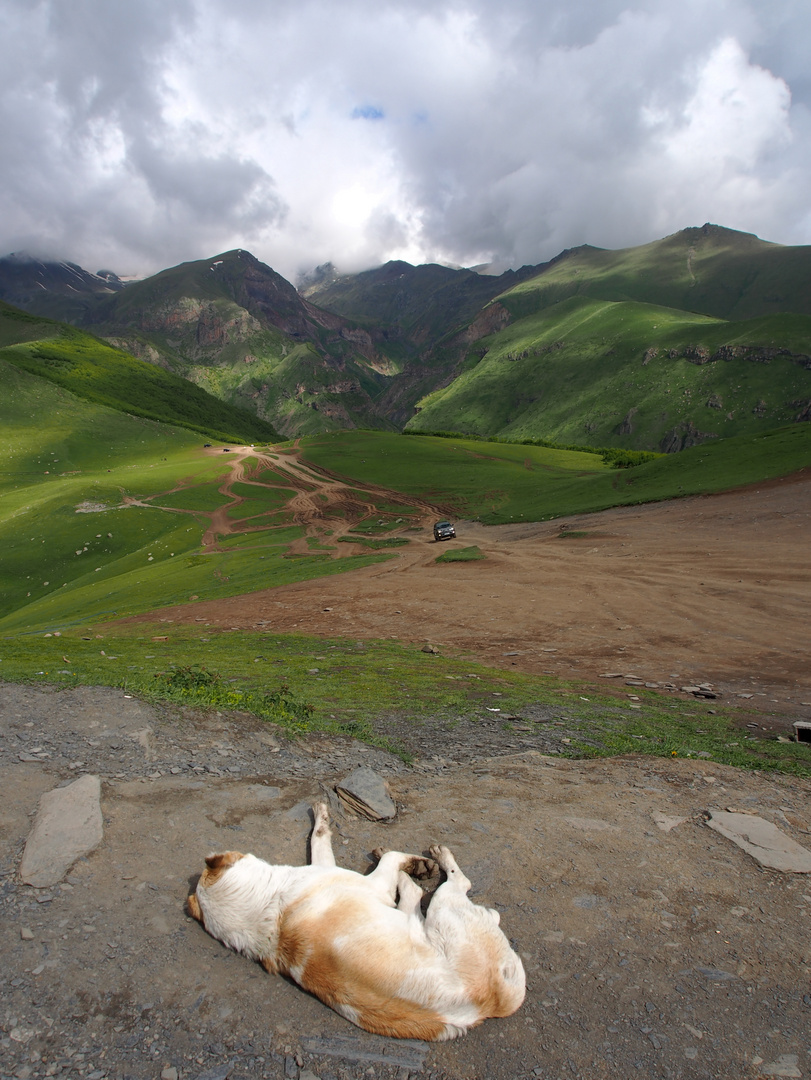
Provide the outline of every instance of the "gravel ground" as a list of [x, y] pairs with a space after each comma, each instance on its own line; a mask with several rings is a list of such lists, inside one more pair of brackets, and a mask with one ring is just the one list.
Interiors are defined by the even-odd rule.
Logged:
[[[562, 729], [533, 734], [463, 721], [451, 729], [425, 726], [413, 745], [417, 766], [350, 740], [312, 737], [291, 743], [272, 727], [242, 715], [153, 707], [113, 689], [58, 690], [0, 684], [0, 906], [0, 1076], [28, 1080], [57, 1076], [77, 1080], [248, 1080], [335, 1080], [488, 1077], [510, 1080], [616, 1077], [721, 1078], [811, 1075], [811, 883], [807, 876], [769, 872], [704, 824], [707, 809], [741, 807], [772, 821], [801, 844], [811, 848], [809, 782], [744, 773], [715, 764], [636, 757], [580, 763], [549, 756]], [[402, 1043], [362, 1034], [284, 978], [273, 978], [212, 940], [184, 912], [183, 903], [208, 851], [239, 848], [278, 862], [304, 862], [312, 800], [331, 795], [338, 862], [363, 871], [376, 845], [421, 851], [434, 842], [447, 843], [474, 884], [475, 899], [502, 910], [502, 924], [524, 957], [529, 979], [527, 1002], [514, 1017], [488, 1022], [453, 1044]], [[41, 795], [85, 773], [101, 776], [104, 839], [96, 851], [78, 861], [59, 885], [39, 890], [21, 884], [16, 870]], [[334, 784], [360, 763], [385, 775], [400, 809], [393, 824], [377, 824], [348, 816], [331, 793]]]

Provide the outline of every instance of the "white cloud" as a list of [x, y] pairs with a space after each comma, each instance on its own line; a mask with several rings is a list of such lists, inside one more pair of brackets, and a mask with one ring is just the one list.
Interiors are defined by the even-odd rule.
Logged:
[[811, 167], [807, 57], [811, 36], [811, 14], [796, 0], [473, 0], [146, 0], [123, 6], [104, 0], [0, 0], [0, 252], [24, 247], [126, 272], [145, 272], [236, 246], [247, 247], [286, 275], [328, 259], [353, 269], [392, 257], [511, 264], [540, 261], [575, 243], [629, 246], [708, 219], [788, 243], [811, 240], [806, 197]]

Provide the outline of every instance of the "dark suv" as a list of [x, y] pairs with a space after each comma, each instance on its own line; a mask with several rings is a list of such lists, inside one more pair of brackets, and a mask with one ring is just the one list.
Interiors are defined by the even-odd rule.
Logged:
[[435, 523], [433, 527], [433, 533], [435, 541], [441, 541], [455, 538], [456, 535], [454, 525], [448, 521], [443, 520]]

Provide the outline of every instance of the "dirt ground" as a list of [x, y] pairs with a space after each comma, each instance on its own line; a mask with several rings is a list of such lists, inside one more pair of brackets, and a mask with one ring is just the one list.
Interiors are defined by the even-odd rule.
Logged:
[[[0, 683], [0, 1077], [141, 1080], [377, 1080], [476, 1078], [559, 1080], [642, 1077], [694, 1080], [811, 1076], [811, 879], [768, 870], [705, 825], [707, 810], [730, 808], [756, 813], [811, 849], [811, 781], [741, 772], [709, 762], [627, 758], [577, 763], [518, 748], [485, 731], [460, 754], [437, 758], [428, 724], [414, 766], [350, 740], [313, 737], [290, 744], [276, 730], [247, 716], [153, 708], [115, 689], [23, 687]], [[807, 538], [811, 505], [811, 471], [787, 481], [736, 493], [581, 516], [562, 522], [493, 528], [459, 522], [457, 541], [439, 546], [428, 539], [433, 507], [421, 507], [423, 531], [391, 561], [334, 578], [161, 613], [162, 618], [216, 626], [400, 639], [468, 652], [485, 662], [586, 679], [619, 672], [653, 682], [710, 682], [744, 710], [759, 706], [785, 721], [809, 715]], [[225, 950], [184, 913], [184, 900], [208, 851], [237, 848], [277, 862], [304, 862], [311, 804], [361, 763], [385, 775], [400, 810], [392, 825], [349, 817], [331, 796], [338, 862], [362, 871], [377, 845], [421, 852], [436, 841], [448, 845], [473, 883], [476, 901], [500, 908], [503, 927], [525, 960], [528, 998], [515, 1017], [485, 1023], [454, 1044], [400, 1043], [363, 1034], [292, 984]], [[23, 886], [16, 871], [41, 794], [86, 773], [101, 776], [104, 841], [53, 888]], [[343, 507], [345, 528], [371, 509], [379, 492], [354, 497], [292, 462], [300, 476], [298, 513], [310, 536], [323, 537], [329, 499]], [[475, 543], [488, 557], [478, 563], [435, 564], [438, 552]]]
[[[199, 623], [212, 627], [288, 631], [319, 635], [398, 639], [453, 648], [490, 664], [589, 680], [609, 673], [639, 676], [643, 681], [684, 685], [709, 682], [730, 701], [793, 719], [811, 717], [811, 567], [808, 544], [811, 527], [811, 468], [789, 478], [731, 492], [572, 516], [563, 521], [492, 527], [458, 521], [456, 541], [434, 543], [429, 526], [439, 510], [416, 503], [418, 514], [398, 531], [411, 541], [388, 562], [354, 572], [223, 600], [197, 602], [158, 613], [165, 621]], [[336, 554], [347, 555], [366, 549], [335, 540], [391, 493], [369, 487], [366, 503], [356, 489], [348, 506], [344, 484], [293, 459], [265, 463], [297, 478], [296, 520], [323, 543], [334, 543]], [[476, 562], [436, 564], [439, 553], [476, 544], [486, 557]], [[421, 533], [411, 531], [415, 520], [423, 526]], [[327, 525], [334, 535], [322, 538]]]
[[[2, 729], [0, 829], [1, 1074], [23, 1080], [55, 1076], [93, 1080], [158, 1077], [232, 1079], [404, 1080], [408, 1077], [566, 1080], [605, 1077], [722, 1078], [811, 1074], [811, 883], [807, 876], [768, 871], [704, 824], [705, 811], [730, 806], [759, 814], [808, 847], [811, 782], [742, 773], [709, 763], [637, 758], [575, 763], [530, 751], [454, 766], [407, 767], [398, 759], [348, 740], [313, 738], [290, 744], [267, 726], [246, 717], [156, 709], [112, 689], [53, 690], [0, 684]], [[525, 960], [529, 987], [526, 1003], [513, 1018], [486, 1023], [452, 1044], [400, 1043], [363, 1034], [294, 985], [223, 949], [184, 913], [184, 900], [207, 851], [240, 848], [279, 862], [304, 862], [311, 804], [358, 764], [369, 764], [387, 778], [400, 810], [394, 824], [374, 824], [350, 817], [331, 799], [339, 863], [363, 871], [376, 845], [423, 852], [433, 841], [448, 844], [473, 882], [476, 901], [500, 908], [504, 929]], [[41, 794], [86, 772], [101, 776], [104, 839], [95, 852], [79, 860], [60, 885], [40, 890], [21, 885], [15, 871]]]

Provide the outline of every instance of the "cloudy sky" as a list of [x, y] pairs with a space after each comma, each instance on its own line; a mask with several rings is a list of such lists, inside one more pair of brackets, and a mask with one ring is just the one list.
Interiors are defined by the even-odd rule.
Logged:
[[24, 250], [136, 275], [236, 247], [246, 247], [288, 277], [330, 259], [346, 271], [393, 259], [507, 266], [537, 263], [574, 244], [629, 247], [708, 220], [786, 244], [811, 242], [811, 4], [803, 0], [0, 0], [0, 253]]

